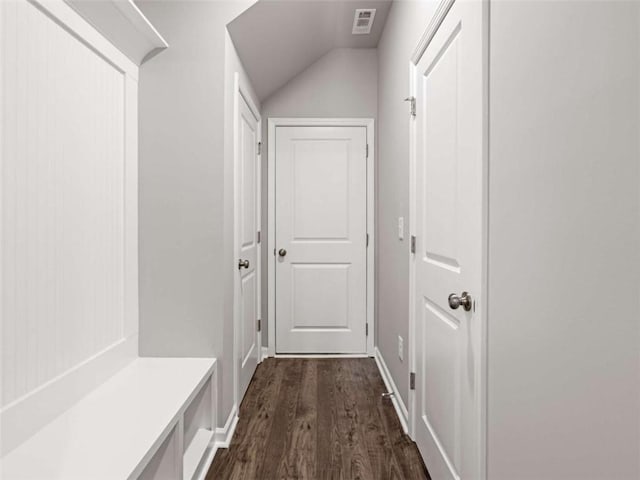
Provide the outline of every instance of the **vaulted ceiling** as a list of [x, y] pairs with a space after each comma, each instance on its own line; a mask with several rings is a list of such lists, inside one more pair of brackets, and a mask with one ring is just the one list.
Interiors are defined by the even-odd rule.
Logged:
[[[375, 48], [381, 35], [392, 0], [260, 0], [229, 24], [228, 29], [237, 51], [250, 78], [257, 95], [261, 101], [267, 98], [293, 78], [334, 48], [342, 47], [363, 48]], [[352, 35], [352, 29], [355, 11], [361, 8], [376, 8], [376, 14], [370, 34], [360, 35]]]

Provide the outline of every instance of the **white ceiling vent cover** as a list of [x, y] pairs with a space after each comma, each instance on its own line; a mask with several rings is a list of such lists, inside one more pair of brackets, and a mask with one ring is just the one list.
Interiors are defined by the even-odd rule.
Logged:
[[356, 9], [355, 14], [352, 32], [354, 34], [370, 34], [375, 15], [377, 9]]

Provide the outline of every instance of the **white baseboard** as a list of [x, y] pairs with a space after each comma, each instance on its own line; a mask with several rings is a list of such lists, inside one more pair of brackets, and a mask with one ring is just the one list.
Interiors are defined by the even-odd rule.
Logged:
[[229, 448], [239, 419], [237, 405], [234, 405], [223, 427], [217, 427], [210, 446], [204, 454], [200, 464], [196, 472], [193, 477], [193, 480], [205, 480], [205, 479], [212, 464], [218, 449], [223, 448]]
[[264, 346], [261, 349], [261, 357], [260, 362], [269, 357], [268, 352], [268, 347]]
[[228, 448], [230, 444], [236, 428], [238, 420], [238, 410], [237, 405], [234, 405], [225, 423], [224, 427], [220, 427], [216, 429], [216, 439], [215, 444], [216, 448]]
[[205, 454], [205, 458], [200, 465], [196, 473], [193, 478], [193, 480], [205, 480], [205, 479], [213, 461], [216, 453], [219, 447], [215, 441], [212, 446], [208, 450]]
[[399, 391], [388, 369], [381, 353], [377, 347], [375, 349], [375, 360], [386, 387], [388, 391], [395, 393], [391, 398], [391, 399], [405, 434], [408, 434], [408, 410], [403, 401]]
[[365, 358], [371, 358], [367, 353], [359, 354], [311, 354], [301, 353], [299, 354], [275, 354], [273, 358], [288, 358], [311, 359], [332, 359]]

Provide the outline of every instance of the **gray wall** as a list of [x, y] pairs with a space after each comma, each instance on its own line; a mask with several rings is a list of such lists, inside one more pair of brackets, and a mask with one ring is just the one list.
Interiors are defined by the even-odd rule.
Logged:
[[[378, 49], [378, 190], [377, 235], [378, 241], [377, 284], [377, 345], [404, 402], [408, 406], [408, 387], [409, 365], [408, 353], [409, 279], [409, 111], [408, 104], [402, 100], [409, 95], [409, 72], [410, 58], [437, 5], [434, 1], [398, 1], [393, 2]], [[398, 240], [398, 217], [404, 217], [405, 241]], [[398, 335], [404, 338], [404, 362], [400, 361], [398, 354]]]
[[[338, 48], [331, 51], [290, 81], [262, 103], [263, 139], [262, 231], [264, 240], [268, 238], [268, 206], [267, 202], [268, 156], [268, 138], [267, 129], [269, 117], [358, 117], [377, 118], [377, 53], [375, 49], [362, 49]], [[262, 273], [262, 292], [263, 344], [268, 345], [268, 296], [267, 291], [268, 241], [262, 243], [263, 266]]]
[[638, 315], [640, 281], [639, 136], [640, 68], [638, 3], [628, 2], [519, 2], [493, 2], [491, 6], [489, 218], [488, 417], [488, 473], [490, 479], [640, 479], [640, 323]]
[[232, 229], [228, 226], [233, 214], [233, 200], [230, 194], [233, 163], [225, 160], [225, 127], [225, 68], [229, 54], [225, 24], [251, 4], [246, 2], [222, 1], [142, 1], [137, 4], [171, 46], [143, 65], [140, 72], [139, 111], [140, 121], [139, 192], [140, 278], [140, 354], [146, 356], [216, 356], [219, 361], [219, 420], [225, 422], [233, 403], [233, 327], [232, 320], [233, 276]]

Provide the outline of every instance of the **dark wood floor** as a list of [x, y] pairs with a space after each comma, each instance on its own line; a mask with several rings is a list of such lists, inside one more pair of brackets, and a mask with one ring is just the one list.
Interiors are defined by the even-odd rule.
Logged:
[[401, 479], [405, 480], [429, 478], [415, 444], [404, 434], [391, 402], [380, 397], [385, 388], [374, 359], [270, 359], [264, 360], [257, 370], [240, 409], [240, 418], [230, 449], [219, 449], [205, 479], [263, 479], [267, 480], [288, 479]]

